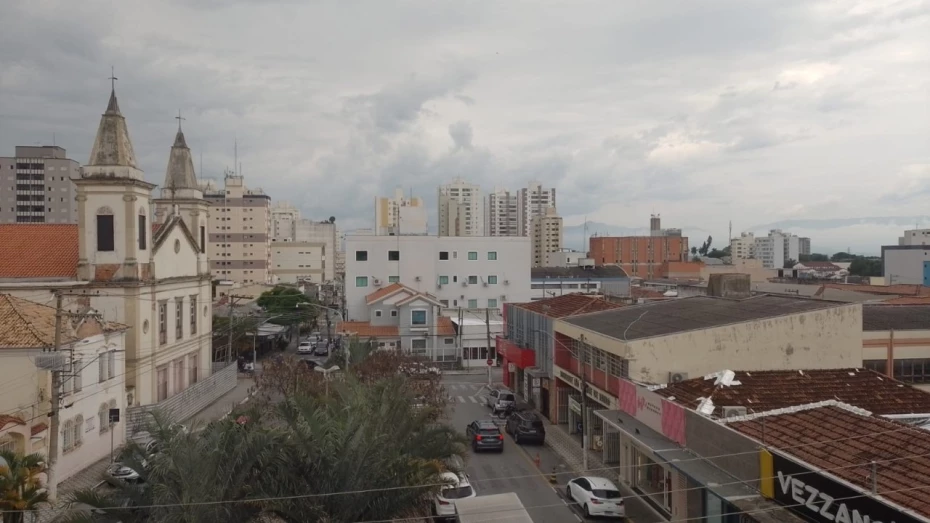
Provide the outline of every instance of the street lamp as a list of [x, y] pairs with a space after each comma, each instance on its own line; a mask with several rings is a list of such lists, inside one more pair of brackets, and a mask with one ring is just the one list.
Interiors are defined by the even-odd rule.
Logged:
[[253, 338], [253, 357], [252, 359], [253, 369], [253, 373], [257, 365], [257, 350], [256, 346], [257, 342], [257, 335], [261, 327], [270, 321], [287, 315], [276, 315], [265, 319], [254, 327]]
[[329, 382], [331, 379], [331, 375], [332, 373], [340, 370], [339, 365], [335, 365], [329, 369], [325, 369], [319, 366], [318, 367], [314, 367], [314, 371], [322, 373], [324, 377], [325, 387], [325, 393], [328, 397], [329, 386]]

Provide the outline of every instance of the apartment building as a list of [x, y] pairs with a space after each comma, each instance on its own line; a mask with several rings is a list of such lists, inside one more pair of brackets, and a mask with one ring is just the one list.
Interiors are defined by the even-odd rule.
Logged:
[[743, 260], [756, 258], [755, 251], [755, 234], [744, 232], [738, 237], [730, 239], [730, 247], [731, 257], [734, 259], [739, 259]]
[[296, 237], [296, 230], [297, 224], [300, 219], [300, 211], [288, 202], [277, 202], [272, 206], [270, 211], [271, 221], [271, 237], [272, 241], [293, 241]]
[[15, 157], [0, 157], [0, 223], [77, 223], [77, 208], [75, 200], [76, 189], [71, 180], [79, 177], [79, 163], [66, 157], [66, 149], [55, 146], [15, 146]]
[[271, 198], [260, 189], [249, 189], [244, 182], [244, 177], [234, 172], [226, 171], [224, 179], [224, 188], [219, 188], [211, 180], [202, 186], [204, 197], [211, 205], [211, 214], [209, 224], [210, 266], [214, 279], [230, 280], [241, 284], [266, 283], [271, 282]]
[[631, 277], [650, 279], [658, 277], [662, 272], [663, 265], [669, 262], [677, 262], [688, 261], [689, 251], [688, 238], [679, 236], [650, 236], [604, 237], [594, 236], [589, 239], [589, 257], [593, 259], [596, 266], [611, 265], [618, 265]]
[[496, 188], [494, 192], [490, 193], [487, 198], [487, 231], [489, 236], [524, 236], [524, 218], [520, 206], [520, 193], [513, 193], [506, 189]]
[[436, 298], [444, 308], [461, 308], [475, 310], [500, 309], [505, 302], [517, 301], [522, 302], [530, 301], [531, 294], [530, 285], [531, 245], [528, 237], [365, 236], [361, 235], [347, 235], [345, 239], [346, 259], [346, 306], [349, 321], [370, 321], [366, 297], [379, 289], [398, 283], [418, 292], [427, 293]]
[[563, 240], [562, 233], [563, 219], [558, 215], [555, 207], [547, 207], [545, 216], [533, 216], [531, 226], [532, 262], [534, 267], [549, 267], [557, 260], [549, 255], [561, 253]]
[[730, 239], [731, 257], [738, 259], [761, 259], [764, 268], [775, 269], [784, 268], [786, 263], [790, 260], [797, 262], [806, 249], [806, 254], [810, 254], [810, 238], [800, 238], [796, 235], [785, 232], [779, 229], [773, 229], [764, 237], [758, 237], [751, 233], [742, 233], [739, 238]]
[[412, 196], [406, 197], [402, 188], [396, 188], [393, 197], [377, 197], [375, 203], [375, 231], [377, 235], [399, 235], [403, 234], [424, 235], [428, 233], [427, 210], [422, 198]]
[[319, 284], [328, 280], [325, 276], [326, 262], [326, 245], [322, 242], [290, 242], [276, 241], [271, 244], [272, 256], [272, 265], [271, 272], [275, 283], [296, 283], [302, 280]]
[[438, 230], [439, 236], [475, 236], [480, 237], [485, 235], [485, 201], [479, 185], [471, 184], [460, 178], [455, 178], [451, 183], [438, 187], [438, 215], [439, 219]]
[[519, 192], [519, 204], [522, 221], [522, 235], [529, 235], [531, 231], [533, 218], [537, 216], [543, 217], [547, 216], [548, 209], [556, 207], [556, 192], [555, 188], [544, 188], [540, 182], [530, 182], [526, 188], [522, 188]]
[[883, 274], [888, 284], [913, 284], [930, 286], [930, 229], [905, 230], [903, 237], [898, 238], [898, 245], [882, 246], [881, 251], [883, 270]]
[[799, 256], [806, 255], [811, 255], [811, 239], [808, 237], [798, 237], [798, 250]]
[[898, 244], [900, 246], [924, 245], [925, 246], [930, 245], [930, 229], [916, 229], [912, 230], [905, 230], [903, 236], [899, 237]]

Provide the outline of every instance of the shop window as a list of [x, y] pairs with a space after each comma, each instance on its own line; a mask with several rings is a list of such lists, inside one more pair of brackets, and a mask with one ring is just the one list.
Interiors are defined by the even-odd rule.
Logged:
[[633, 466], [635, 471], [633, 485], [634, 489], [644, 494], [653, 506], [669, 514], [671, 510], [671, 493], [672, 489], [671, 472], [656, 462], [639, 449], [633, 448], [633, 454], [634, 462]]
[[887, 360], [884, 359], [880, 360], [863, 360], [863, 367], [883, 374], [887, 374]]

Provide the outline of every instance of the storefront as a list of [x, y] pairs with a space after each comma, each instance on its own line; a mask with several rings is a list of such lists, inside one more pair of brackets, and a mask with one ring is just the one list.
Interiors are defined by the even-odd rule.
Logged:
[[[557, 400], [556, 417], [552, 421], [556, 423], [567, 424], [569, 433], [577, 436], [580, 442], [584, 435], [588, 435], [589, 447], [592, 451], [600, 451], [603, 446], [603, 441], [601, 437], [602, 420], [594, 415], [595, 411], [608, 409], [617, 407], [617, 399], [605, 391], [593, 386], [584, 384], [580, 378], [567, 370], [554, 366], [555, 379], [557, 388]], [[588, 393], [583, 410], [581, 393], [583, 389]]]
[[533, 382], [526, 372], [526, 370], [533, 367], [536, 361], [535, 352], [531, 349], [521, 347], [511, 341], [499, 336], [496, 341], [497, 345], [497, 350], [501, 358], [504, 371], [503, 378], [504, 385], [523, 397], [526, 401], [533, 402], [533, 392], [532, 388]]

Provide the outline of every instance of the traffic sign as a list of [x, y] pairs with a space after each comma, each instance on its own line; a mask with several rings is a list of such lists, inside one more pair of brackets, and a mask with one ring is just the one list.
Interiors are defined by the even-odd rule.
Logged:
[[488, 358], [487, 363], [488, 366], [492, 366], [493, 364], [493, 359], [489, 359]]

